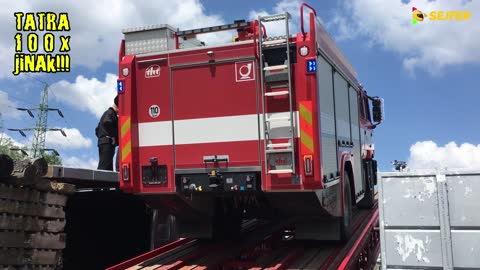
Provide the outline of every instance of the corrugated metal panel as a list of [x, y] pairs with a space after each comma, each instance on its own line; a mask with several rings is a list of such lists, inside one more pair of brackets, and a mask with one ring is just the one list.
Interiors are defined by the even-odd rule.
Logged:
[[382, 269], [452, 269], [456, 268], [469, 269], [480, 269], [480, 208], [477, 194], [480, 192], [480, 172], [453, 172], [444, 171], [440, 172], [410, 172], [380, 173], [379, 184], [380, 227], [382, 258]]
[[348, 87], [348, 83], [339, 73], [335, 72], [334, 77], [334, 86], [335, 108], [335, 114], [337, 129], [337, 140], [342, 140], [351, 141], [350, 130], [349, 100]]
[[167, 24], [155, 24], [157, 25], [152, 25], [136, 27], [124, 29], [122, 31], [124, 34], [136, 32], [141, 32], [153, 30], [159, 30], [168, 29], [174, 32], [177, 30], [173, 27]]
[[125, 36], [125, 49], [127, 55], [131, 54], [135, 54], [135, 55], [151, 53], [166, 51], [175, 49], [175, 39], [173, 35], [176, 29], [168, 25], [154, 25], [152, 26], [142, 27], [127, 29], [122, 31]]
[[335, 131], [334, 104], [334, 98], [332, 76], [332, 67], [323, 57], [319, 56], [318, 59], [318, 70], [317, 74], [319, 103], [318, 101], [320, 116], [320, 120], [319, 133], [321, 137], [321, 154], [322, 174], [327, 176], [327, 180], [332, 174], [332, 178], [336, 176], [337, 168], [337, 152]]

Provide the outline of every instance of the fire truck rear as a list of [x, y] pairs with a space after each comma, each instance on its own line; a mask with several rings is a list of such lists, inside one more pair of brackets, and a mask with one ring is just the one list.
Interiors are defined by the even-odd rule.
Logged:
[[[300, 32], [293, 35], [289, 32], [290, 13], [260, 17], [253, 22], [237, 21], [233, 24], [183, 31], [164, 25], [124, 30], [125, 37], [120, 47], [118, 88], [120, 109], [119, 116], [121, 187], [123, 191], [140, 195], [158, 214], [157, 238], [172, 238], [176, 231], [180, 237], [204, 238], [237, 235], [242, 219], [249, 217], [278, 219], [294, 224], [296, 238], [333, 240], [348, 238], [351, 221], [352, 207], [372, 207], [374, 203], [373, 187], [376, 183], [376, 162], [374, 158], [373, 129], [383, 121], [383, 99], [369, 96], [356, 79], [356, 73], [338, 49], [318, 20], [315, 10], [305, 3], [300, 6]], [[239, 35], [230, 43], [206, 47], [195, 35], [235, 29]], [[282, 24], [284, 31], [283, 35], [267, 36], [271, 23]], [[310, 13], [303, 17], [305, 9]]]

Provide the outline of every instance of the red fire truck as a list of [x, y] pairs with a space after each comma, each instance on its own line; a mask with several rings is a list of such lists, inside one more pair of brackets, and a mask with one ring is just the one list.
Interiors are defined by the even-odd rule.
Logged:
[[[376, 162], [374, 158], [373, 130], [383, 119], [383, 102], [381, 98], [369, 96], [357, 80], [355, 71], [341, 53], [320, 23], [313, 8], [305, 3], [300, 6], [300, 32], [293, 35], [289, 32], [291, 15], [287, 13], [265, 16], [251, 22], [237, 21], [233, 24], [181, 31], [168, 25], [159, 25], [123, 30], [125, 37], [120, 46], [118, 89], [119, 94], [120, 182], [123, 191], [140, 195], [157, 212], [163, 232], [158, 238], [171, 238], [175, 231], [181, 237], [202, 238], [234, 236], [239, 229], [242, 219], [250, 217], [282, 220], [294, 226], [296, 239], [313, 239], [334, 240], [348, 238], [353, 206], [368, 208], [374, 205], [373, 187], [376, 183]], [[236, 31], [237, 35], [230, 43], [208, 46], [196, 39], [197, 35], [221, 31]], [[282, 24], [284, 33], [267, 35], [271, 23]], [[310, 13], [304, 17], [304, 10]]]

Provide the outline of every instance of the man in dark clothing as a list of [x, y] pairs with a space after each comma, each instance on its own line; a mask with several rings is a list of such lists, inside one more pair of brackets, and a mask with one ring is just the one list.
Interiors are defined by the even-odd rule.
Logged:
[[98, 169], [103, 170], [108, 170], [113, 171], [113, 158], [115, 153], [115, 149], [118, 144], [118, 115], [117, 117], [118, 109], [118, 96], [116, 96], [114, 100], [114, 104], [107, 110], [103, 114], [96, 129], [96, 134], [98, 139], [99, 157]]

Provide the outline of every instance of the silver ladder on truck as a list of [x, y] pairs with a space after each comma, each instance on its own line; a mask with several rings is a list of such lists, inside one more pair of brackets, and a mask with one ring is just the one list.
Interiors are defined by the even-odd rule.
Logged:
[[[273, 174], [288, 173], [295, 174], [295, 151], [294, 142], [295, 136], [294, 117], [292, 105], [292, 94], [291, 75], [289, 33], [289, 20], [292, 16], [287, 12], [281, 14], [265, 16], [260, 16], [258, 20], [260, 25], [259, 30], [259, 39], [261, 79], [262, 104], [263, 112], [264, 151], [265, 155], [265, 170], [267, 174]], [[288, 96], [289, 100], [289, 115], [285, 117], [271, 117], [267, 116], [265, 102], [271, 102], [272, 98], [277, 96]], [[280, 122], [288, 122], [290, 127], [290, 135], [288, 143], [272, 143], [270, 138], [271, 132], [271, 126], [272, 122]], [[285, 36], [279, 36], [263, 38], [263, 32], [262, 23], [276, 21], [285, 21]], [[285, 47], [286, 59], [283, 64], [270, 66], [267, 63], [264, 54], [265, 50], [272, 47], [281, 48]], [[269, 164], [271, 154], [285, 153], [290, 156], [290, 166], [279, 169], [271, 170]]]

